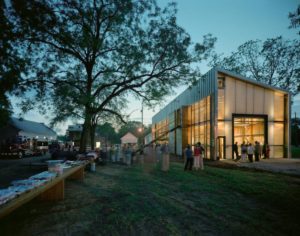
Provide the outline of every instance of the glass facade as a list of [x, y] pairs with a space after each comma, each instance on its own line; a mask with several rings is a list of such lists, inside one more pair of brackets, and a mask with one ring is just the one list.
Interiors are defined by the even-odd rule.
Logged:
[[[250, 144], [254, 145], [255, 141], [259, 142], [261, 145], [265, 143], [266, 136], [265, 129], [266, 120], [265, 118], [255, 117], [249, 117], [245, 116], [243, 117], [235, 117], [233, 122], [234, 128], [234, 135], [233, 139], [234, 139], [233, 143], [238, 142], [238, 144], [242, 144], [244, 141], [247, 145], [247, 143], [252, 143]], [[241, 150], [239, 150], [239, 153], [241, 153]]]
[[156, 143], [161, 143], [168, 142], [169, 140], [169, 121], [170, 120], [166, 119], [155, 124], [152, 129], [153, 136], [156, 141], [157, 139]]
[[218, 137], [224, 136], [226, 139], [226, 145], [225, 149], [226, 155], [224, 158], [233, 158], [232, 147], [233, 143], [238, 142], [239, 145], [244, 142], [253, 144], [256, 140], [262, 144], [268, 143], [270, 147], [270, 156], [275, 157], [284, 157], [284, 148], [288, 145], [285, 139], [286, 125], [288, 121], [288, 117], [285, 113], [287, 104], [284, 94], [279, 92], [256, 85], [235, 79], [227, 76], [224, 81], [224, 86], [218, 89]]
[[187, 135], [185, 140], [186, 140], [185, 146], [186, 144], [194, 145], [199, 142], [204, 146], [205, 150], [204, 158], [210, 157], [210, 116], [211, 112], [210, 105], [210, 96], [209, 96], [191, 105], [186, 108], [187, 113], [182, 115], [186, 117], [185, 118], [186, 123], [184, 127], [186, 131], [184, 131]]
[[214, 159], [231, 159], [233, 155], [232, 147], [235, 142], [238, 142], [239, 149], [243, 142], [254, 144], [255, 140], [263, 144], [268, 142], [270, 149], [270, 157], [280, 158], [285, 157], [289, 157], [289, 115], [290, 111], [289, 102], [289, 93], [235, 76], [219, 70], [215, 74], [213, 69], [206, 77], [200, 79], [195, 86], [188, 89], [176, 98], [176, 106], [172, 102], [154, 117], [153, 132], [153, 139], [157, 139], [156, 142], [164, 142], [168, 140], [171, 152], [180, 155], [187, 144], [195, 145], [197, 142], [201, 142], [205, 148], [205, 158]]

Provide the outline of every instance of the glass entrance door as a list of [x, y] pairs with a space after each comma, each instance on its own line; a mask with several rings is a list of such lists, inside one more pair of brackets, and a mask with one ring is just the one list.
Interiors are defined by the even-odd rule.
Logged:
[[225, 159], [226, 155], [225, 154], [225, 145], [226, 147], [225, 143], [226, 144], [225, 140], [225, 136], [219, 136], [217, 139], [217, 159], [222, 160], [220, 159]]

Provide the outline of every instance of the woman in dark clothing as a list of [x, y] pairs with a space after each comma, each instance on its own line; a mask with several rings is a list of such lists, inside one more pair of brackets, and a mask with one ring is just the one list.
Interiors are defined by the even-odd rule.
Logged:
[[186, 157], [186, 161], [185, 165], [184, 170], [192, 170], [193, 162], [193, 153], [191, 149], [190, 145], [187, 145], [187, 148], [186, 148], [184, 153]]
[[[233, 151], [235, 155], [237, 161], [239, 159], [238, 144], [238, 142], [234, 142], [236, 143], [233, 145]], [[233, 158], [234, 160], [234, 155]]]

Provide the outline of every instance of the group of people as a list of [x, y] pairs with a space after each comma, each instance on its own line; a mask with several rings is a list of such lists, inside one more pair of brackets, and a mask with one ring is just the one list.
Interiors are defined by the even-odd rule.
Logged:
[[194, 168], [195, 170], [199, 170], [199, 169], [203, 170], [204, 169], [203, 158], [204, 153], [204, 149], [200, 142], [198, 142], [195, 146], [193, 151], [190, 144], [189, 146], [189, 143], [184, 151], [184, 155], [186, 159], [184, 170], [191, 170]]
[[100, 157], [106, 161], [110, 161], [113, 163], [123, 163], [129, 166], [130, 165], [132, 164], [133, 158], [135, 152], [135, 148], [134, 145], [128, 144], [126, 144], [121, 147], [118, 145], [104, 145], [100, 150]]
[[135, 155], [136, 149], [135, 145], [129, 144], [127, 144], [122, 147], [122, 153], [121, 158], [124, 163], [128, 166], [132, 165], [133, 163], [133, 159]]
[[245, 161], [248, 157], [249, 162], [253, 162], [253, 155], [255, 159], [255, 161], [259, 161], [262, 157], [263, 155], [263, 159], [268, 159], [270, 155], [270, 148], [268, 144], [267, 143], [263, 145], [263, 147], [262, 148], [261, 144], [257, 141], [256, 140], [253, 146], [252, 143], [247, 143], [247, 145], [244, 141], [241, 145], [241, 155], [239, 155], [238, 144], [238, 142], [235, 142], [234, 146], [233, 144], [233, 152], [235, 156], [236, 160], [242, 159], [240, 160]]

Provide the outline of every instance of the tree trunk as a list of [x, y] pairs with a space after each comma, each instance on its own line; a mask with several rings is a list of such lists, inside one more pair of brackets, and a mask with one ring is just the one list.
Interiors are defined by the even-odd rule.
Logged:
[[91, 148], [93, 150], [95, 150], [95, 134], [96, 126], [94, 123], [92, 126], [91, 124], [90, 134]]
[[79, 151], [82, 153], [86, 151], [86, 147], [88, 143], [88, 139], [91, 127], [91, 115], [87, 112], [86, 111], [85, 120], [83, 126], [83, 130], [82, 130], [80, 142], [80, 147]]
[[[86, 151], [86, 147], [88, 143], [89, 134], [91, 130], [92, 118], [91, 110], [89, 105], [87, 104], [85, 104], [85, 118], [83, 128], [81, 135], [80, 146], [80, 152], [84, 152]], [[94, 67], [90, 64], [88, 65], [86, 65], [87, 78], [86, 93], [87, 98], [90, 99], [91, 95], [92, 81], [92, 67]]]

